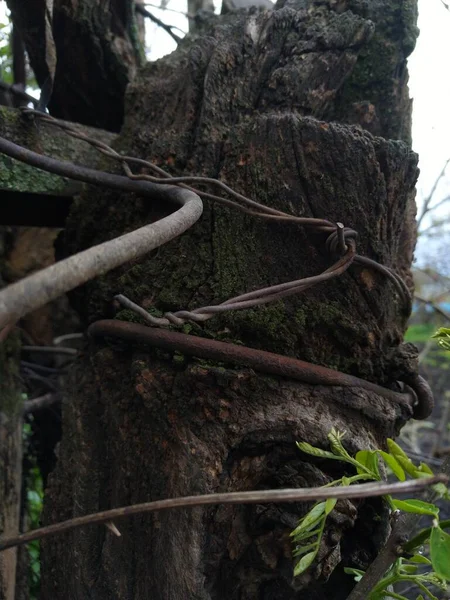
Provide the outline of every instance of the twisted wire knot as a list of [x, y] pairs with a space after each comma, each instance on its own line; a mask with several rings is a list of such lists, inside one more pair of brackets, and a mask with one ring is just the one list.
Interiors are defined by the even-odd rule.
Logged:
[[328, 237], [326, 241], [326, 248], [329, 254], [333, 255], [344, 256], [346, 253], [349, 246], [352, 245], [355, 249], [356, 245], [356, 239], [358, 234], [355, 230], [344, 226], [341, 222], [336, 222], [336, 228]]

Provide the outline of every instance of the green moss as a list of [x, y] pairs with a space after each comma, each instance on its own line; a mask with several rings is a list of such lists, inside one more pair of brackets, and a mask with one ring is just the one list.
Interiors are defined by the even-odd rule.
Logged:
[[307, 320], [307, 316], [305, 310], [303, 309], [297, 309], [295, 312], [294, 316], [294, 320], [297, 326], [302, 330], [305, 328]]
[[63, 178], [48, 173], [22, 163], [4, 155], [0, 155], [0, 184], [3, 189], [8, 189], [20, 192], [20, 191], [34, 193], [56, 193], [60, 192], [62, 188], [67, 187], [67, 184]]

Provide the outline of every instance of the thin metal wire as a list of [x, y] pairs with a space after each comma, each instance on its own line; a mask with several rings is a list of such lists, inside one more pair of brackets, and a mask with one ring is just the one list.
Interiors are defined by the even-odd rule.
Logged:
[[116, 295], [114, 299], [122, 305], [144, 318], [149, 324], [157, 326], [178, 325], [184, 324], [187, 320], [197, 322], [203, 322], [220, 313], [254, 307], [299, 293], [312, 286], [327, 281], [344, 273], [352, 263], [355, 256], [354, 243], [348, 247], [346, 254], [330, 268], [318, 275], [260, 289], [240, 295], [219, 304], [198, 308], [191, 311], [185, 310], [174, 312], [166, 312], [164, 317], [155, 317], [133, 302], [122, 294]]
[[[120, 162], [127, 177], [105, 173], [59, 161], [30, 152], [0, 138], [0, 151], [34, 166], [86, 182], [135, 192], [146, 195], [167, 190], [166, 198], [183, 203], [183, 194], [173, 194], [174, 184], [193, 194], [213, 200], [263, 219], [295, 223], [327, 234], [326, 247], [329, 253], [340, 257], [338, 261], [324, 272], [317, 275], [245, 293], [221, 303], [188, 311], [167, 312], [162, 318], [152, 316], [121, 294], [115, 296], [118, 302], [142, 316], [148, 323], [159, 326], [173, 324], [181, 325], [187, 320], [203, 322], [215, 315], [226, 311], [250, 308], [286, 297], [338, 276], [345, 272], [352, 262], [377, 270], [392, 282], [407, 310], [411, 308], [411, 296], [405, 283], [395, 272], [371, 259], [356, 254], [355, 247], [357, 232], [339, 222], [335, 224], [325, 219], [297, 217], [259, 203], [237, 192], [219, 180], [196, 176], [172, 177], [161, 168], [146, 160], [122, 155], [106, 144], [94, 139], [79, 131], [71, 125], [60, 121], [44, 113], [28, 108], [22, 108], [24, 115], [38, 118], [65, 131], [68, 135], [87, 142], [103, 154]], [[30, 302], [25, 303], [21, 313], [13, 312], [10, 301], [8, 319], [1, 314], [4, 304], [5, 290], [0, 295], [0, 326], [30, 311]], [[231, 196], [232, 200], [190, 187], [188, 183], [213, 185]], [[91, 271], [83, 280], [74, 284], [73, 277], [66, 281], [64, 292], [99, 274], [91, 264]], [[33, 275], [5, 289], [7, 293], [13, 288], [13, 298], [25, 290], [19, 288], [23, 281], [29, 282]], [[147, 168], [159, 175], [135, 174], [130, 170], [130, 165]], [[41, 271], [40, 275], [50, 272], [58, 264]], [[56, 285], [58, 295], [64, 293]], [[32, 289], [28, 288], [28, 294], [33, 295]], [[127, 236], [138, 234], [138, 230]], [[107, 267], [103, 272], [113, 267]]]

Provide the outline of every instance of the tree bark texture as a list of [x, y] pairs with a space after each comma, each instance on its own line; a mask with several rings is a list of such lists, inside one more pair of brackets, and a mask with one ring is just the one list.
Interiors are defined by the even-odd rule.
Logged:
[[[22, 468], [22, 401], [19, 388], [18, 365], [19, 344], [16, 333], [10, 333], [7, 339], [0, 344], [0, 498], [0, 534], [5, 536], [16, 535], [19, 530]], [[0, 554], [0, 600], [16, 600], [16, 572], [18, 565], [18, 552], [15, 547], [5, 552]], [[8, 249], [9, 232], [0, 227], [0, 285], [4, 285], [5, 259]]]
[[[122, 125], [125, 89], [143, 60], [143, 50], [138, 26], [135, 18], [133, 0], [92, 0], [80, 2], [73, 0], [55, 0], [53, 4], [53, 34], [57, 60], [54, 86], [49, 108], [53, 116], [103, 128], [112, 131], [118, 131]], [[8, 6], [11, 11], [13, 21], [21, 32], [29, 58], [39, 86], [43, 86], [49, 74], [46, 58], [45, 12], [47, 0], [8, 0]]]
[[[0, 159], [0, 186], [1, 190], [0, 221], [0, 288], [54, 262], [53, 243], [57, 233], [54, 229], [31, 227], [10, 227], [18, 215], [26, 211], [30, 224], [36, 225], [36, 219], [45, 219], [45, 209], [40, 201], [43, 196], [60, 203], [80, 190], [80, 186], [62, 178], [36, 170], [1, 154]], [[0, 535], [16, 535], [21, 529], [22, 447], [22, 395], [25, 389], [19, 370], [20, 347], [18, 331], [12, 331], [0, 346]], [[0, 134], [6, 138], [31, 149], [65, 159], [88, 164], [97, 157], [91, 147], [62, 133], [57, 129], [41, 123], [37, 124], [31, 119], [22, 115], [16, 110], [0, 107]], [[26, 316], [21, 322], [21, 328], [35, 344], [50, 344], [55, 335], [74, 321], [73, 314], [61, 299]], [[28, 575], [26, 571], [27, 551], [12, 549], [0, 554], [0, 600], [16, 600], [27, 597], [28, 585]], [[115, 137], [110, 133], [80, 128], [86, 133], [92, 134], [107, 143]], [[41, 427], [41, 432], [52, 422], [54, 429], [55, 417], [49, 414]], [[47, 431], [43, 439], [48, 445], [54, 440], [55, 432]]]
[[[406, 35], [401, 2], [288, 2], [273, 13], [254, 10], [220, 18], [202, 35], [185, 41], [176, 53], [144, 68], [128, 91], [125, 125], [115, 148], [151, 160], [175, 174], [186, 173], [216, 177], [258, 201], [294, 214], [342, 222], [358, 231], [358, 252], [396, 270], [408, 281], [414, 243], [414, 186], [417, 175], [416, 157], [409, 148], [409, 103], [406, 85]], [[237, 490], [322, 485], [343, 474], [341, 466], [302, 455], [295, 447], [295, 440], [325, 447], [331, 427], [346, 431], [349, 452], [382, 446], [409, 418], [400, 405], [361, 389], [314, 386], [146, 348], [131, 348], [115, 343], [91, 343], [74, 370], [64, 406], [64, 431], [59, 460], [46, 496], [46, 523], [117, 506], [175, 496]], [[341, 503], [329, 522], [315, 566], [294, 581], [289, 533], [309, 507], [304, 504], [196, 509], [137, 517], [119, 523], [120, 539], [102, 526], [75, 531], [43, 543], [43, 598], [250, 600], [344, 599], [354, 583], [343, 566], [367, 567], [386, 537], [389, 522], [380, 500]], [[322, 272], [334, 259], [326, 254], [323, 237], [297, 226], [264, 221], [215, 204], [207, 204], [202, 220], [183, 236], [147, 256], [89, 284], [72, 296], [85, 323], [110, 315], [112, 296], [121, 292], [150, 310], [166, 311], [218, 303], [243, 292]], [[388, 385], [411, 369], [401, 344], [407, 316], [390, 282], [374, 271], [354, 266], [341, 277], [285, 301], [215, 317], [201, 325], [185, 325], [185, 332], [294, 356]], [[64, 253], [82, 249], [164, 215], [168, 208], [122, 194], [87, 190], [72, 210], [64, 240]], [[378, 54], [383, 43], [389, 59]], [[121, 318], [136, 318], [122, 310]]]

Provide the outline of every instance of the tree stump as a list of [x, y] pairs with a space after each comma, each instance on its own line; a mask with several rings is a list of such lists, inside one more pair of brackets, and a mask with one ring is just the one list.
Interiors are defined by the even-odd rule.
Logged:
[[[395, 270], [408, 282], [415, 238], [414, 191], [418, 163], [408, 144], [409, 103], [406, 84], [407, 37], [414, 29], [402, 22], [401, 3], [379, 2], [375, 8], [356, 2], [289, 2], [272, 12], [252, 10], [210, 20], [202, 33], [185, 40], [174, 54], [145, 67], [127, 92], [125, 124], [115, 149], [152, 161], [173, 173], [215, 177], [257, 201], [298, 216], [327, 218], [358, 230], [357, 251]], [[331, 427], [347, 432], [346, 444], [350, 452], [383, 446], [386, 437], [393, 437], [410, 416], [403, 407], [363, 389], [316, 386], [156, 350], [91, 342], [72, 374], [72, 383], [64, 404], [64, 433], [57, 467], [46, 495], [46, 523], [118, 506], [176, 496], [240, 490], [322, 485], [343, 474], [341, 465], [305, 456], [295, 447], [295, 440], [325, 447]], [[365, 568], [383, 543], [388, 531], [387, 513], [379, 499], [339, 503], [324, 536], [317, 561], [304, 575], [294, 580], [290, 532], [310, 506], [303, 503], [262, 506], [229, 506], [156, 513], [119, 522], [120, 539], [101, 525], [83, 529], [43, 542], [43, 597], [144, 600], [345, 599], [354, 582], [342, 569], [349, 565]], [[168, 311], [219, 303], [240, 293], [322, 272], [335, 261], [325, 250], [324, 237], [292, 224], [270, 222], [209, 202], [200, 222], [181, 237], [145, 257], [85, 286], [72, 297], [86, 324], [110, 314], [113, 295], [123, 293], [150, 310]], [[398, 360], [407, 314], [390, 281], [370, 269], [353, 266], [340, 277], [288, 299], [249, 310], [226, 313], [202, 324], [184, 326], [185, 333], [243, 344], [307, 360], [389, 386], [398, 378]], [[69, 254], [167, 215], [168, 207], [113, 192], [88, 189], [74, 206], [61, 247]], [[101, 168], [115, 169], [102, 158]], [[136, 318], [122, 310], [122, 319]]]

